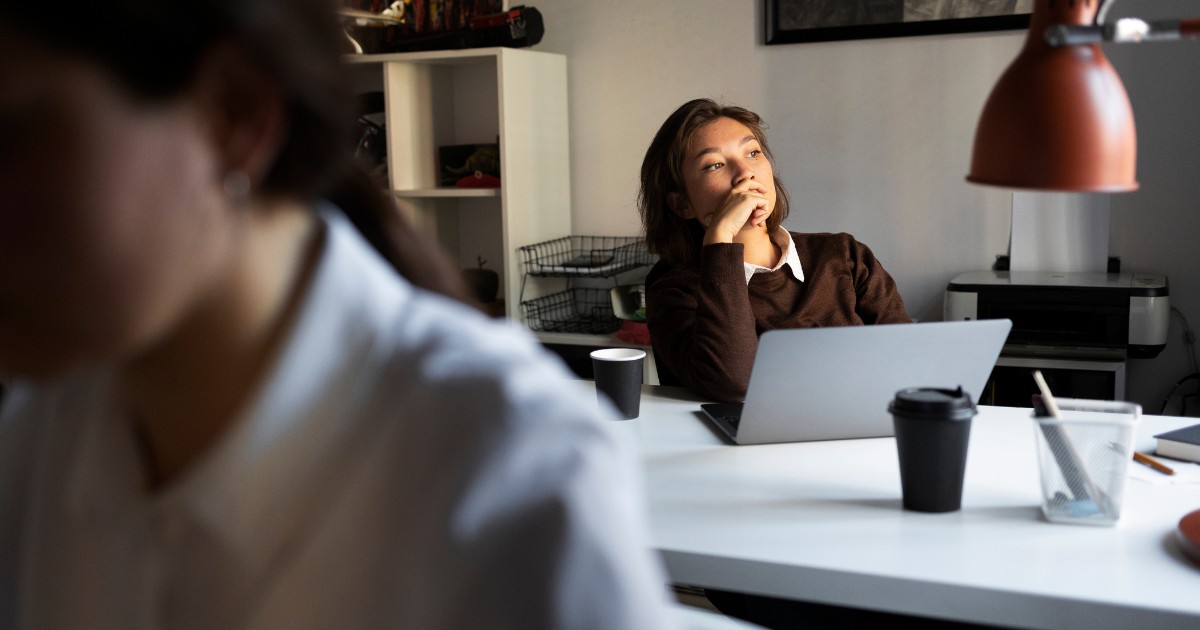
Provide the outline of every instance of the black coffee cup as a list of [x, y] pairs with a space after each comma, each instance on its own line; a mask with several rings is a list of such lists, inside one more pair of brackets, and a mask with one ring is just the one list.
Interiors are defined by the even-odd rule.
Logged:
[[935, 388], [909, 388], [898, 391], [889, 405], [893, 418], [899, 459], [904, 509], [926, 512], [948, 512], [960, 509], [971, 421], [977, 410], [970, 396], [960, 387], [954, 390]]
[[632, 348], [610, 348], [590, 352], [598, 399], [608, 398], [616, 408], [623, 419], [636, 419], [639, 415], [640, 409], [641, 386], [643, 382], [643, 364], [647, 353], [643, 350]]

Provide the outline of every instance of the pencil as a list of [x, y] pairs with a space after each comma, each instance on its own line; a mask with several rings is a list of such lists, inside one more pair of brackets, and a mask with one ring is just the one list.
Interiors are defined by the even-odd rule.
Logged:
[[1040, 370], [1033, 370], [1033, 377], [1042, 395], [1042, 401], [1045, 406], [1048, 413], [1051, 417], [1058, 418], [1062, 418], [1057, 404]]
[[1175, 471], [1171, 468], [1152, 458], [1139, 452], [1135, 451], [1133, 455], [1134, 461], [1145, 465], [1161, 473], [1168, 475], [1174, 475]]

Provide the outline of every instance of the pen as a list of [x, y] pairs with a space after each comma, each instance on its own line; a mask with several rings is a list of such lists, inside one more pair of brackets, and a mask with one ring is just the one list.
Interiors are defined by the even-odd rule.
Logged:
[[1152, 458], [1139, 452], [1134, 451], [1133, 457], [1134, 461], [1145, 465], [1157, 471], [1166, 475], [1174, 475], [1175, 471], [1171, 468]]

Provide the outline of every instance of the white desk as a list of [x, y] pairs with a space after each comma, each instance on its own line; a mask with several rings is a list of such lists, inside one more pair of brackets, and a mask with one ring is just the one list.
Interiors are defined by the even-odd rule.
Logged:
[[[1113, 528], [1048, 523], [1041, 517], [1035, 439], [1028, 409], [982, 407], [973, 424], [961, 511], [943, 515], [903, 511], [894, 438], [755, 446], [729, 446], [698, 416], [698, 400], [679, 388], [645, 386], [639, 419], [623, 422], [621, 428], [640, 443], [645, 464], [653, 537], [674, 582], [840, 605], [975, 622], [1041, 628], [1200, 628], [1200, 567], [1189, 564], [1174, 545], [1173, 532], [1181, 516], [1200, 507], [1200, 485], [1151, 485], [1130, 479], [1121, 522]], [[1151, 451], [1154, 433], [1197, 422], [1196, 418], [1143, 417], [1137, 450]]]

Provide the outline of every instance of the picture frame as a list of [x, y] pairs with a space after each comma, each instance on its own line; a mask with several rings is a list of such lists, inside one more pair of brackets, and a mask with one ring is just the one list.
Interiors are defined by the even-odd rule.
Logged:
[[957, 33], [1025, 29], [1029, 26], [1033, 0], [971, 0], [966, 2], [950, 0], [764, 0], [767, 45]]

